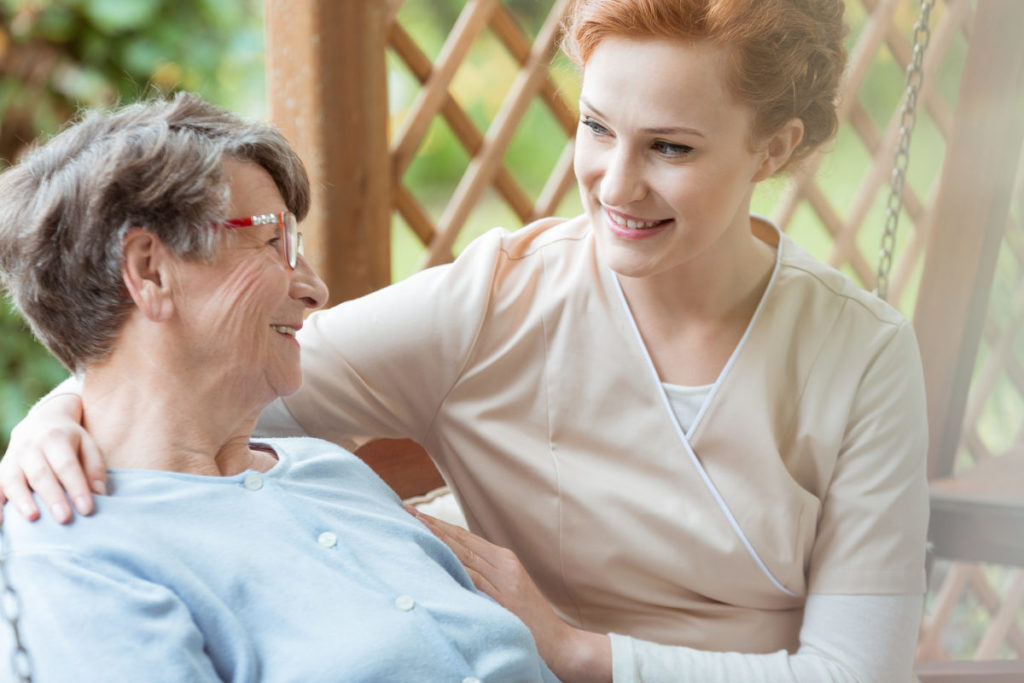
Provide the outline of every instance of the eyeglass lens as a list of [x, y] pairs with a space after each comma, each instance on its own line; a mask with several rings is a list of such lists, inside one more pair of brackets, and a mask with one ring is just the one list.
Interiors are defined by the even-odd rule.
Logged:
[[296, 268], [298, 255], [302, 252], [302, 237], [298, 230], [296, 217], [291, 212], [284, 212], [282, 215], [282, 224], [284, 235], [285, 255], [288, 264], [292, 269]]

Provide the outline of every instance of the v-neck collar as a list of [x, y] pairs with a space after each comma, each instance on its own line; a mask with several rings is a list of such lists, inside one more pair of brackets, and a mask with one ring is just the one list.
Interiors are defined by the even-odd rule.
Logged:
[[766, 302], [774, 288], [781, 265], [785, 241], [781, 232], [776, 225], [766, 218], [756, 215], [751, 215], [752, 231], [766, 233], [757, 236], [768, 243], [773, 240], [776, 249], [775, 260], [769, 281], [747, 326], [744, 333], [717, 377], [688, 430], [682, 428], [672, 408], [661, 380], [638, 327], [618, 278], [610, 268], [604, 267], [612, 282], [641, 356], [644, 360], [649, 372], [650, 381], [661, 398], [661, 402], [681, 441], [688, 445], [704, 421], [705, 416], [714, 404], [720, 388], [730, 373], [738, 358], [744, 349], [753, 329], [757, 325]]
[[649, 370], [649, 384], [660, 398], [664, 412], [694, 469], [751, 558], [773, 586], [786, 595], [795, 596], [794, 592], [784, 586], [767, 566], [744, 531], [732, 510], [701, 461], [693, 447], [692, 442], [710, 409], [714, 404], [720, 388], [730, 374], [737, 359], [744, 349], [753, 329], [758, 322], [766, 301], [773, 291], [782, 260], [784, 241], [778, 228], [768, 220], [753, 216], [754, 220], [762, 221], [772, 228], [778, 237], [775, 262], [769, 282], [742, 337], [708, 393], [689, 430], [683, 430], [672, 408], [667, 394], [644, 342], [620, 284], [614, 272], [608, 269], [624, 313], [628, 320], [641, 354]]

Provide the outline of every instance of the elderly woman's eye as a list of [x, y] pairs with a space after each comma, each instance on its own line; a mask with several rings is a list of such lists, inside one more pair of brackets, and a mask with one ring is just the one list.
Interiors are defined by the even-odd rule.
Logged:
[[268, 240], [264, 243], [275, 251], [277, 256], [283, 255], [284, 251], [284, 244], [280, 236], [277, 236]]

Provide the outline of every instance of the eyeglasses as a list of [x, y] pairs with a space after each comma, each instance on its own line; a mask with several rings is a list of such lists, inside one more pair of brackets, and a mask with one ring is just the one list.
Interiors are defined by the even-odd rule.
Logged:
[[298, 255], [303, 253], [303, 238], [302, 233], [298, 231], [297, 220], [294, 214], [290, 212], [278, 212], [228, 220], [218, 225], [227, 228], [235, 228], [250, 227], [276, 223], [281, 227], [284, 260], [293, 271], [296, 267]]

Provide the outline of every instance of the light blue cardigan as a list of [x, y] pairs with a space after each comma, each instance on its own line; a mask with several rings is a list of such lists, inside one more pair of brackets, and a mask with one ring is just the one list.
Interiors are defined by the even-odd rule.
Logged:
[[[280, 460], [268, 473], [246, 472], [230, 477], [209, 477], [159, 471], [111, 470], [109, 480], [110, 495], [97, 497], [97, 513], [62, 527], [48, 518], [29, 524], [11, 510], [4, 516], [8, 573], [22, 600], [21, 629], [38, 683], [77, 681], [253, 681], [344, 681], [459, 682], [469, 680], [522, 682], [555, 680], [541, 660], [528, 630], [516, 617], [476, 590], [455, 556], [404, 510], [392, 490], [355, 456], [321, 440], [266, 439]], [[6, 624], [0, 624], [0, 674], [8, 670], [12, 638]]]

